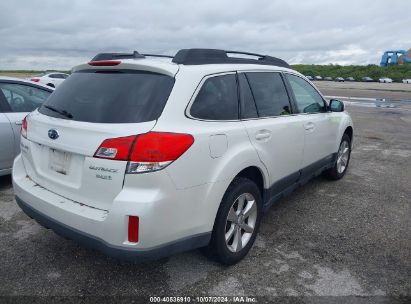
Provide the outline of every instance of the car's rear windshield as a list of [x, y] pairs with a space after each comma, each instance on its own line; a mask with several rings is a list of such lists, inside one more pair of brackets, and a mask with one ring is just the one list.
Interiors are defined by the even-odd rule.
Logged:
[[39, 109], [39, 112], [49, 116], [80, 121], [98, 123], [137, 123], [155, 120], [160, 116], [173, 87], [174, 83], [174, 78], [166, 75], [142, 71], [123, 70], [121, 71], [102, 71], [88, 70], [74, 73], [68, 77]]

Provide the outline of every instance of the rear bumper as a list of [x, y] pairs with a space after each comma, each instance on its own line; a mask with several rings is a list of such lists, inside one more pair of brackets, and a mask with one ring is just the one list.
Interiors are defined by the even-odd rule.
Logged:
[[[16, 200], [23, 211], [42, 225], [52, 229], [58, 234], [71, 239], [85, 246], [117, 258], [135, 261], [142, 261], [159, 258], [179, 252], [205, 246], [209, 243], [215, 215], [214, 208], [210, 208], [209, 199], [216, 200], [209, 193], [214, 194], [215, 185], [204, 185], [187, 189], [177, 190], [172, 183], [166, 173], [161, 171], [156, 175], [152, 177], [156, 181], [150, 181], [142, 176], [130, 176], [126, 183], [130, 186], [124, 188], [114, 200], [109, 210], [98, 209], [69, 199], [52, 192], [33, 181], [27, 174], [20, 154], [15, 160], [13, 168], [13, 184]], [[140, 217], [139, 234], [139, 239], [137, 243], [129, 242], [127, 236], [128, 216], [135, 215]]]
[[146, 249], [127, 248], [115, 246], [109, 244], [103, 240], [68, 226], [34, 209], [28, 204], [16, 196], [17, 203], [24, 212], [43, 226], [51, 229], [58, 234], [62, 236], [73, 240], [85, 247], [96, 250], [114, 258], [136, 262], [136, 261], [140, 262], [157, 259], [181, 252], [201, 247], [207, 245], [211, 237], [211, 233], [205, 233], [192, 236], [152, 248]]

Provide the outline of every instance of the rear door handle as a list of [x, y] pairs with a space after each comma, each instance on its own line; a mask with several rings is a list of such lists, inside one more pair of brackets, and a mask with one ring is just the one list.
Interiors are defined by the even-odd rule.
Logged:
[[22, 125], [22, 121], [16, 121], [15, 124], [18, 125]]
[[310, 131], [314, 130], [315, 126], [315, 124], [311, 122], [309, 122], [304, 125], [305, 130]]
[[267, 130], [261, 130], [257, 132], [255, 136], [255, 139], [261, 141], [269, 139], [271, 136], [271, 131]]

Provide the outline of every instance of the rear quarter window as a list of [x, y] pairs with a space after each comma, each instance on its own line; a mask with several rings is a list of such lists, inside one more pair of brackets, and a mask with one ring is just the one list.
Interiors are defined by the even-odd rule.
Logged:
[[[72, 73], [54, 92], [38, 111], [41, 113], [52, 117], [67, 118], [77, 121], [100, 123], [136, 123], [150, 121], [158, 119], [162, 112], [173, 87], [174, 83], [174, 78], [166, 75], [142, 71], [133, 71], [129, 70], [121, 71], [98, 71], [88, 70]], [[61, 115], [62, 111], [71, 115]], [[57, 110], [53, 112], [50, 108]]]
[[237, 120], [239, 116], [238, 113], [239, 108], [237, 90], [236, 78], [235, 74], [227, 74], [229, 75], [214, 76], [205, 80], [190, 109], [190, 115], [195, 118], [207, 120]]

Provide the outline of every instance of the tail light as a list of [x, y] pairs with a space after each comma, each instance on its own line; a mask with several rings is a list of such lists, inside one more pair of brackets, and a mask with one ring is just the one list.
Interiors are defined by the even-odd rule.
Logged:
[[95, 154], [94, 157], [100, 158], [104, 158], [127, 161], [129, 159], [130, 149], [132, 145], [135, 140], [136, 136], [130, 136], [126, 137], [122, 137], [109, 139], [104, 140]]
[[21, 129], [21, 136], [27, 139], [27, 128], [28, 126], [26, 117], [22, 120]]
[[107, 159], [128, 161], [127, 169], [127, 173], [141, 173], [161, 170], [177, 159], [188, 150], [194, 141], [193, 136], [189, 134], [158, 132], [150, 132], [140, 135], [108, 139], [104, 141], [97, 150], [94, 157]]
[[37, 78], [31, 78], [30, 80], [34, 82], [38, 82], [41, 80]]

